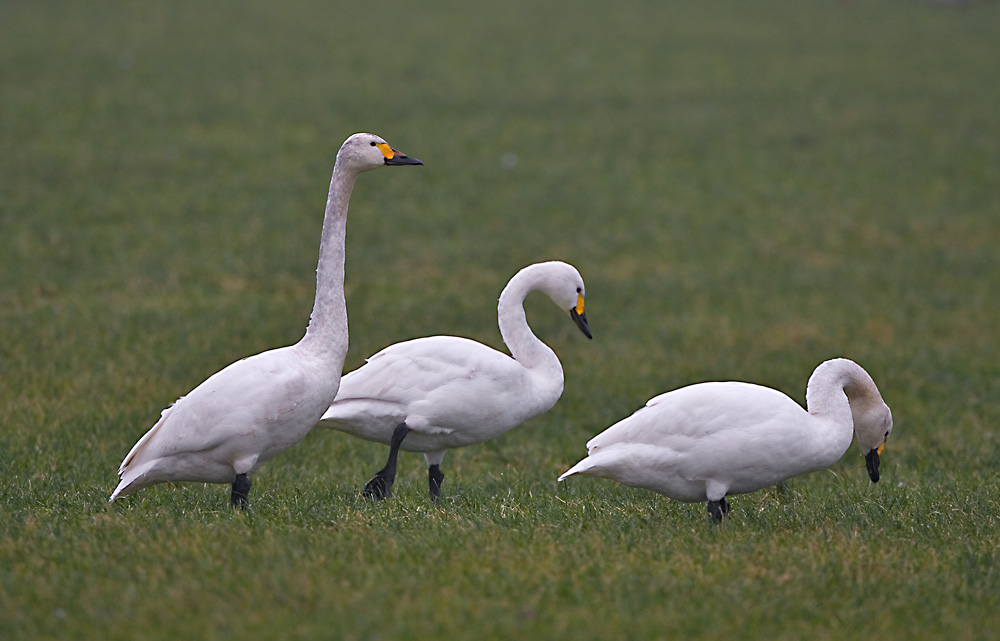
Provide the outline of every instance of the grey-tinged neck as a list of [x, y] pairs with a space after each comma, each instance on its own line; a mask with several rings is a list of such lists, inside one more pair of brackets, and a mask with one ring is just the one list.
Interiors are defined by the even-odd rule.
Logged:
[[813, 415], [833, 420], [840, 424], [853, 427], [852, 404], [866, 405], [877, 402], [881, 404], [881, 397], [873, 381], [866, 371], [851, 360], [839, 358], [821, 363], [814, 371], [807, 384], [806, 397], [807, 409]]
[[357, 174], [343, 169], [335, 164], [329, 190], [322, 230], [317, 271], [316, 294], [309, 324], [299, 345], [330, 358], [339, 357], [342, 361], [348, 351], [348, 325], [344, 283], [346, 252], [345, 242], [348, 205]]
[[539, 284], [537, 271], [529, 267], [516, 274], [509, 282], [500, 295], [498, 303], [498, 322], [502, 338], [515, 359], [525, 367], [532, 370], [543, 371], [551, 376], [558, 376], [561, 385], [563, 378], [562, 367], [554, 351], [534, 335], [527, 322], [523, 304], [527, 294], [537, 289]]

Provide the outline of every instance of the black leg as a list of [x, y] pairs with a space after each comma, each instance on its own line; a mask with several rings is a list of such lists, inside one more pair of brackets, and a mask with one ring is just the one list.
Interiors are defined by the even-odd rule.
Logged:
[[252, 483], [246, 473], [237, 475], [232, 484], [231, 497], [231, 506], [235, 508], [237, 507], [246, 510], [248, 506], [248, 497], [250, 488]]
[[404, 423], [399, 424], [395, 429], [390, 444], [390, 450], [386, 465], [376, 473], [375, 477], [365, 486], [364, 493], [365, 498], [384, 499], [391, 495], [391, 490], [396, 475], [397, 459], [400, 446], [404, 438], [412, 430]]
[[428, 467], [428, 472], [430, 495], [432, 501], [438, 501], [440, 494], [440, 487], [445, 475], [441, 471], [439, 465], [435, 464]]
[[724, 496], [720, 501], [708, 501], [708, 512], [713, 522], [717, 524], [721, 522], [724, 516], [729, 515], [730, 507]]

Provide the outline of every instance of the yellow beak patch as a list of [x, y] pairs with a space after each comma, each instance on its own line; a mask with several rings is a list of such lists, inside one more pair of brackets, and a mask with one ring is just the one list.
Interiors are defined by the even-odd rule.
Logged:
[[383, 154], [386, 159], [392, 159], [395, 154], [395, 150], [392, 149], [388, 144], [384, 143], [377, 143], [376, 146]]
[[578, 299], [576, 307], [576, 313], [582, 315], [584, 312], [584, 298], [582, 294], [578, 294]]
[[884, 440], [883, 442], [876, 450], [878, 455], [881, 455], [884, 449], [886, 444]]

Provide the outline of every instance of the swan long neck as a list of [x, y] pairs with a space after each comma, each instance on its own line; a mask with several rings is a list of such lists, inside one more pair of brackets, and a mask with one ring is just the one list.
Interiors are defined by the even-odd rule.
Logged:
[[881, 397], [873, 381], [864, 369], [849, 359], [834, 359], [820, 364], [812, 374], [807, 385], [806, 396], [807, 409], [813, 415], [835, 421], [839, 424], [854, 427], [854, 414], [859, 413], [874, 404], [883, 405]]
[[348, 204], [358, 174], [345, 170], [336, 162], [333, 172], [327, 200], [320, 245], [317, 269], [317, 281], [315, 298], [309, 324], [300, 344], [321, 353], [344, 358], [348, 349], [348, 323], [344, 285], [346, 250], [345, 242]]
[[498, 303], [498, 322], [502, 338], [514, 358], [526, 368], [530, 370], [546, 370], [558, 373], [558, 377], [561, 382], [563, 374], [561, 365], [554, 351], [539, 339], [532, 331], [527, 322], [523, 304], [526, 295], [537, 288], [530, 270], [523, 270], [512, 278], [500, 295]]

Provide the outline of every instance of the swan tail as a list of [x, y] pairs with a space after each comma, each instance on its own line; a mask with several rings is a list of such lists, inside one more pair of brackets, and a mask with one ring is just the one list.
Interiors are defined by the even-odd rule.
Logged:
[[109, 498], [109, 502], [114, 502], [119, 496], [131, 493], [155, 483], [148, 480], [148, 473], [156, 462], [154, 460], [144, 464], [126, 469], [121, 473], [121, 478], [120, 482]]
[[595, 463], [590, 457], [586, 457], [573, 466], [568, 470], [558, 477], [558, 481], [562, 481], [570, 476], [579, 474], [586, 475], [588, 471], [595, 467]]
[[115, 501], [127, 488], [127, 482], [122, 481], [111, 494], [108, 501], [110, 503]]
[[141, 479], [149, 469], [151, 462], [136, 464], [136, 458], [145, 448], [164, 423], [176, 404], [175, 403], [162, 411], [160, 419], [137, 441], [123, 460], [118, 470], [120, 482], [109, 498], [109, 502], [113, 502], [120, 495], [127, 494], [147, 486], [149, 483], [136, 486], [137, 481]]
[[108, 500], [109, 503], [114, 502], [121, 494], [129, 493], [130, 489], [129, 488], [130, 484], [134, 481], [134, 479], [126, 480], [123, 479], [118, 485], [115, 489], [110, 496]]
[[163, 425], [174, 408], [184, 397], [181, 397], [178, 401], [172, 404], [161, 412], [160, 419], [137, 441], [123, 460], [119, 468], [118, 473], [119, 477], [124, 478], [130, 466], [139, 454], [148, 444]]

